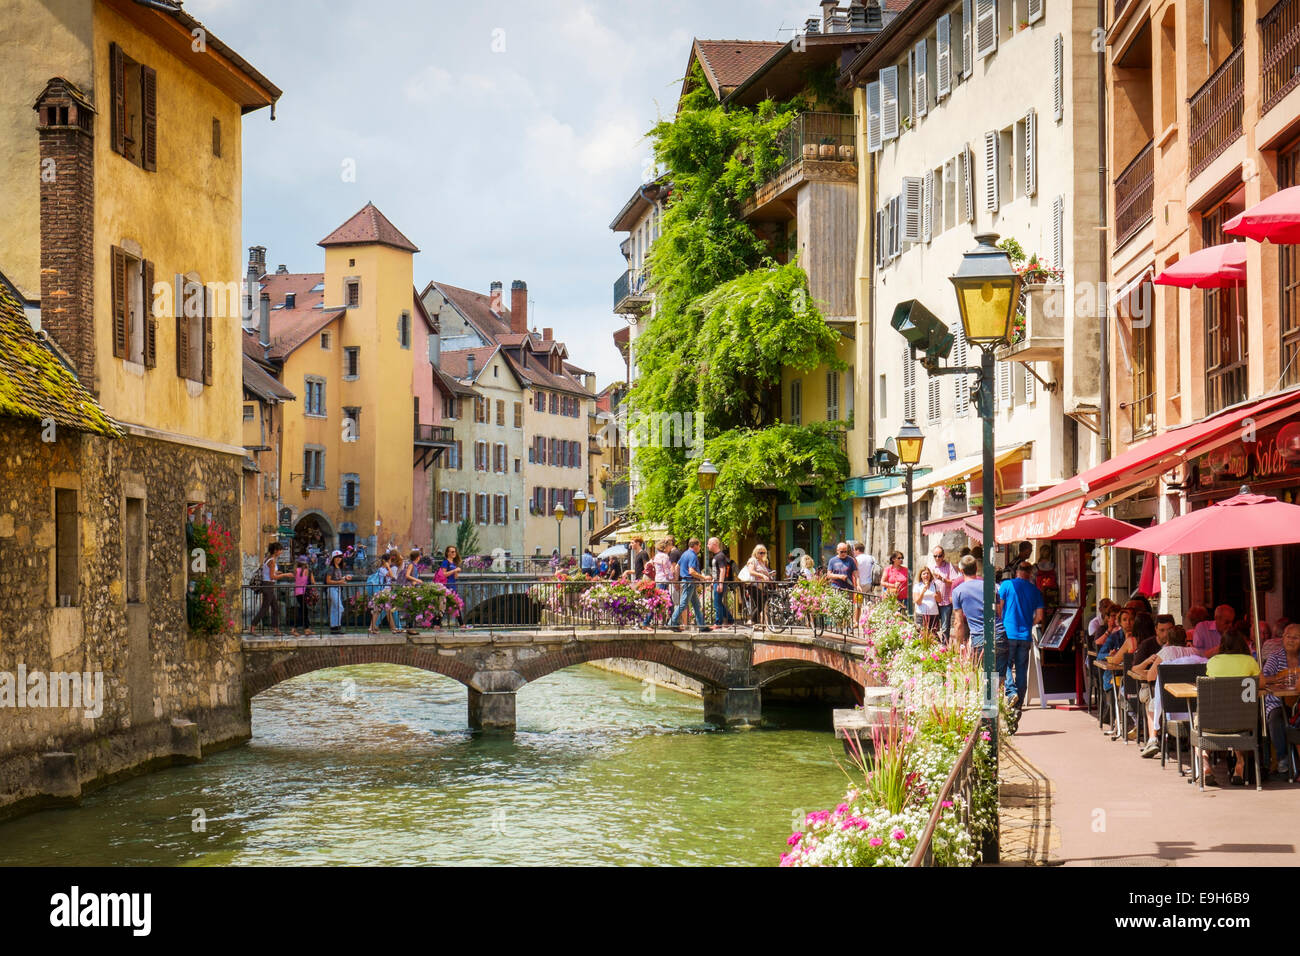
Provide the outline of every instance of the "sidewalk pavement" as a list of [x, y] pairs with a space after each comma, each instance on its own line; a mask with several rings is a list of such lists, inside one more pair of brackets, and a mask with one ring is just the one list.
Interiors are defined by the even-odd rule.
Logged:
[[1080, 710], [1025, 708], [1017, 733], [1001, 754], [1003, 863], [1098, 866], [1300, 866], [1300, 786], [1266, 781], [1262, 792], [1250, 787], [1227, 787], [1226, 774], [1217, 774], [1226, 786], [1199, 791], [1189, 776], [1179, 776], [1172, 755], [1163, 771], [1158, 757], [1142, 760], [1138, 743], [1125, 744], [1101, 733], [1095, 716]]

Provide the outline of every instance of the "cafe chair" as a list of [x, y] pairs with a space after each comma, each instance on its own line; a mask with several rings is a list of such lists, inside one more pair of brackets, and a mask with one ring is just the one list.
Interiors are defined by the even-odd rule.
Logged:
[[1121, 735], [1127, 746], [1130, 717], [1137, 731], [1136, 736], [1140, 747], [1145, 740], [1146, 716], [1145, 706], [1140, 699], [1140, 681], [1131, 676], [1129, 672], [1134, 664], [1134, 654], [1126, 653], [1123, 657], [1123, 672], [1117, 675], [1117, 685], [1121, 685], [1123, 694]]
[[[1179, 773], [1183, 773], [1181, 759], [1182, 728], [1184, 724], [1191, 726], [1191, 702], [1171, 696], [1165, 688], [1169, 683], [1194, 683], [1206, 673], [1206, 665], [1202, 663], [1194, 664], [1180, 664], [1167, 662], [1161, 664], [1157, 670], [1161, 709], [1160, 725], [1163, 732], [1161, 742], [1161, 763], [1162, 769], [1166, 764], [1168, 745], [1171, 736], [1175, 742], [1176, 763]], [[1196, 773], [1194, 765], [1191, 770]]]
[[[1197, 677], [1197, 708], [1191, 724], [1194, 766], [1200, 766], [1202, 750], [1224, 750], [1249, 751], [1252, 755], [1257, 790], [1263, 790], [1260, 754], [1258, 679], [1254, 677]], [[1199, 789], [1204, 792], [1204, 772], [1199, 779]]]

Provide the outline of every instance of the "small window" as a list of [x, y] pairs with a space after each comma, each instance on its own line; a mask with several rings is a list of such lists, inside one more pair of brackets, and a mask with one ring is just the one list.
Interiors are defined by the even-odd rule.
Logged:
[[133, 60], [114, 42], [109, 47], [110, 115], [111, 149], [147, 171], [156, 171], [157, 143], [157, 78], [154, 70]]
[[802, 381], [797, 379], [791, 382], [790, 403], [790, 420], [791, 424], [798, 425], [802, 425]]
[[359, 418], [361, 409], [357, 407], [344, 407], [343, 412], [342, 441], [350, 443], [359, 441]]
[[506, 423], [506, 404], [504, 400], [498, 399], [496, 403], [496, 425], [500, 427], [504, 427]]
[[256, 408], [254, 404], [245, 404], [243, 408], [243, 420], [247, 422], [255, 420], [256, 412]]
[[126, 599], [129, 604], [142, 603], [144, 594], [144, 568], [146, 559], [144, 517], [144, 499], [128, 497], [125, 502], [124, 530]]
[[354, 280], [346, 283], [346, 303], [347, 307], [358, 307], [360, 298], [360, 282]]
[[514, 428], [518, 429], [523, 427], [523, 402], [514, 402]]
[[344, 347], [344, 380], [356, 380], [359, 376], [359, 347]]
[[77, 491], [68, 489], [55, 489], [55, 584], [56, 606], [70, 607], [79, 605], [79, 561], [78, 520], [79, 512]]
[[398, 335], [401, 348], [406, 349], [410, 349], [411, 345], [411, 317], [409, 312], [403, 312], [399, 318], [398, 329]]
[[518, 475], [521, 471], [521, 458], [514, 458], [514, 472]]
[[355, 258], [350, 258], [349, 261], [349, 268], [351, 268], [355, 267], [356, 262]]
[[[320, 346], [322, 350], [331, 350], [331, 336], [329, 332], [322, 332], [320, 338]], [[286, 297], [286, 307], [292, 307], [289, 303], [289, 297]]]
[[360, 506], [360, 481], [358, 476], [348, 475], [343, 480], [341, 494], [341, 504], [344, 509], [352, 510]]
[[296, 293], [286, 293], [284, 301], [284, 308], [288, 310], [292, 310], [296, 308]]
[[213, 156], [220, 159], [222, 155], [221, 132], [221, 123], [220, 119], [214, 117], [212, 123], [212, 148]]
[[325, 379], [313, 377], [307, 377], [305, 381], [305, 414], [312, 417], [326, 417], [325, 402]]
[[323, 448], [309, 446], [304, 451], [303, 487], [311, 489], [322, 489], [326, 488], [325, 481], [324, 462], [325, 452]]

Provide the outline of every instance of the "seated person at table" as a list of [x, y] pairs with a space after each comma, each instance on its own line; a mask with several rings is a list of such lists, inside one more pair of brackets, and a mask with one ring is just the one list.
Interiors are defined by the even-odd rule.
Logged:
[[1112, 636], [1122, 631], [1119, 623], [1120, 607], [1112, 603], [1106, 613], [1106, 621], [1103, 627], [1099, 629], [1098, 633], [1095, 639], [1095, 645], [1099, 648]]
[[1224, 603], [1215, 608], [1213, 621], [1204, 620], [1195, 625], [1193, 633], [1192, 644], [1203, 657], [1212, 658], [1218, 651], [1222, 637], [1235, 623], [1235, 613], [1232, 607]]
[[1097, 605], [1095, 617], [1088, 624], [1088, 636], [1098, 645], [1103, 641], [1108, 631], [1107, 624], [1109, 611], [1115, 607], [1114, 602], [1107, 598], [1102, 598]]
[[[1134, 631], [1135, 613], [1127, 607], [1120, 612], [1119, 618], [1120, 628], [1109, 635], [1098, 651], [1098, 660], [1116, 664], [1122, 663], [1124, 654], [1134, 652], [1137, 646]], [[1115, 671], [1102, 670], [1102, 689], [1108, 694], [1113, 692]]]
[[[1282, 649], [1275, 652], [1266, 660], [1262, 672], [1265, 690], [1295, 689], [1297, 674], [1300, 669], [1300, 624], [1288, 624], [1282, 634]], [[1277, 696], [1265, 693], [1266, 724], [1270, 741], [1277, 763], [1277, 771], [1271, 778], [1284, 780], [1296, 775], [1293, 749], [1287, 746], [1286, 736], [1287, 722], [1287, 704], [1294, 702], [1295, 698], [1285, 701]]]
[[[1221, 641], [1218, 651], [1209, 661], [1207, 668], [1207, 677], [1247, 677], [1259, 675], [1260, 671], [1257, 663], [1249, 651], [1244, 634], [1241, 630], [1229, 629], [1222, 633]], [[1236, 751], [1234, 768], [1230, 777], [1233, 786], [1244, 786], [1245, 751]], [[1202, 751], [1204, 781], [1206, 785], [1213, 786], [1218, 784], [1211, 770], [1209, 751]]]
[[1186, 632], [1179, 626], [1158, 624], [1157, 637], [1162, 645], [1157, 653], [1133, 667], [1134, 674], [1141, 680], [1154, 681], [1154, 686], [1149, 696], [1148, 705], [1149, 726], [1151, 734], [1142, 752], [1142, 757], [1151, 757], [1158, 753], [1160, 748], [1159, 739], [1160, 729], [1163, 718], [1159, 665], [1170, 660], [1181, 664], [1192, 663], [1206, 663], [1205, 659], [1196, 654], [1194, 649], [1186, 646]]
[[1157, 653], [1162, 644], [1158, 639], [1159, 629], [1155, 620], [1151, 614], [1139, 611], [1135, 616], [1134, 623], [1134, 634], [1137, 644], [1134, 654], [1134, 662], [1146, 660]]
[[1260, 658], [1265, 661], [1283, 647], [1283, 636], [1285, 628], [1274, 632], [1270, 624], [1264, 620], [1259, 623], [1261, 646]]

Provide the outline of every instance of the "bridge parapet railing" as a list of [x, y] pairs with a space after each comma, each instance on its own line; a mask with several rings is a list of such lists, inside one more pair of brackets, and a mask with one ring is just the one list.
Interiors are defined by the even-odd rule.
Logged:
[[[404, 610], [404, 598], [416, 596], [400, 587], [389, 589], [360, 580], [338, 585], [278, 583], [242, 587], [239, 628], [246, 635], [364, 633], [372, 629], [405, 632], [469, 627], [493, 629], [537, 629], [541, 628], [662, 630], [671, 626], [673, 611], [683, 605], [676, 626], [683, 629], [734, 628], [772, 633], [803, 632], [848, 641], [861, 640], [858, 620], [866, 595], [852, 595], [847, 602], [837, 602], [838, 614], [809, 613], [791, 598], [794, 582], [696, 582], [693, 588], [681, 582], [640, 582], [525, 575], [487, 575], [462, 578], [455, 587], [463, 606], [441, 614]], [[382, 610], [390, 601], [395, 606], [391, 617]]]

